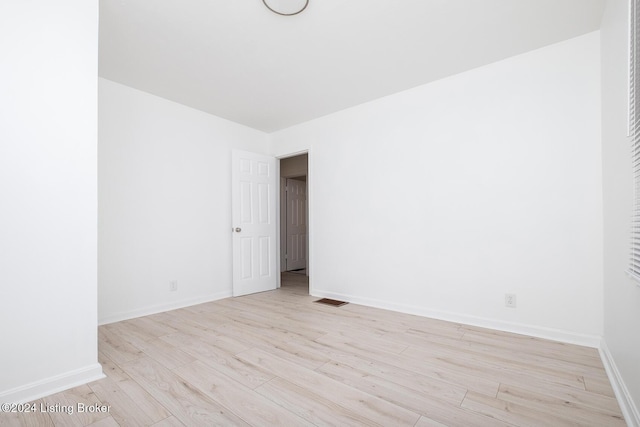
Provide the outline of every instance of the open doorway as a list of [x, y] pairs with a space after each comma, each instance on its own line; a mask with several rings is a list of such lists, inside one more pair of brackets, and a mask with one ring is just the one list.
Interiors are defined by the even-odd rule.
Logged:
[[302, 154], [291, 157], [280, 159], [280, 256], [281, 286], [294, 286], [309, 294], [308, 286], [309, 268], [308, 254], [309, 242], [307, 182], [308, 174], [308, 154]]

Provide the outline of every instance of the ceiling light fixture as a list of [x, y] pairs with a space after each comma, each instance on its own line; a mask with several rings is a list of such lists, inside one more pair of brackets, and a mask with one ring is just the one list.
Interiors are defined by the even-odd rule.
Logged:
[[284, 16], [291, 16], [296, 15], [300, 13], [305, 10], [310, 0], [262, 0], [265, 6], [271, 11], [279, 15]]

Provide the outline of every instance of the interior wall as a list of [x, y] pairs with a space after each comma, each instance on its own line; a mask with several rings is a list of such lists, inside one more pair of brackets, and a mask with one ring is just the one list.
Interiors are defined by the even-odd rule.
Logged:
[[[269, 151], [266, 134], [149, 94], [103, 79], [99, 79], [99, 319], [104, 323], [230, 296], [232, 292], [231, 177], [231, 149], [239, 149], [262, 153]], [[169, 291], [170, 281], [177, 281], [178, 289], [174, 292]]]
[[35, 0], [0, 2], [0, 142], [0, 269], [2, 276], [0, 290], [0, 323], [3, 327], [0, 355], [0, 402], [26, 401], [102, 377], [102, 370], [97, 361], [97, 104], [98, 0]]
[[[376, 306], [596, 346], [603, 329], [602, 284], [602, 186], [600, 134], [600, 59], [598, 31], [349, 109], [272, 134], [272, 153], [277, 156], [309, 149], [309, 170], [314, 180], [309, 181], [312, 279], [312, 294]], [[517, 308], [505, 308], [505, 293], [517, 294]]]
[[602, 82], [603, 90], [602, 107], [603, 183], [604, 205], [604, 348], [613, 366], [613, 373], [623, 392], [622, 403], [628, 398], [627, 409], [636, 421], [629, 425], [640, 425], [640, 363], [640, 286], [626, 275], [630, 248], [630, 221], [633, 203], [633, 183], [630, 141], [627, 137], [628, 103], [628, 3], [623, 0], [608, 1], [602, 23]]
[[306, 176], [308, 172], [308, 154], [301, 154], [301, 155], [285, 158], [280, 160], [280, 177], [291, 178]]

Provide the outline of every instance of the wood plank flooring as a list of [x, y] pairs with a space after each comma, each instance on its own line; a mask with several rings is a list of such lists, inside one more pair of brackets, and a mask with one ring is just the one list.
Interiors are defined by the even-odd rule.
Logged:
[[312, 302], [304, 275], [285, 273], [279, 290], [205, 304], [103, 326], [99, 330], [99, 355], [107, 378], [35, 401], [43, 405], [109, 405], [109, 413], [66, 413], [0, 414], [0, 426], [154, 426], [158, 427], [197, 426], [417, 426], [625, 426], [597, 350], [349, 304], [337, 308]]

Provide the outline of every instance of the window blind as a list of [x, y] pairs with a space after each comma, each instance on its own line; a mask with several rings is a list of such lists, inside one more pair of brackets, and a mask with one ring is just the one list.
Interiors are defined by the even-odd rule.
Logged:
[[632, 216], [631, 241], [631, 252], [629, 270], [631, 276], [640, 281], [640, 27], [640, 0], [630, 0], [629, 45], [629, 128], [628, 132], [631, 139], [634, 194]]

